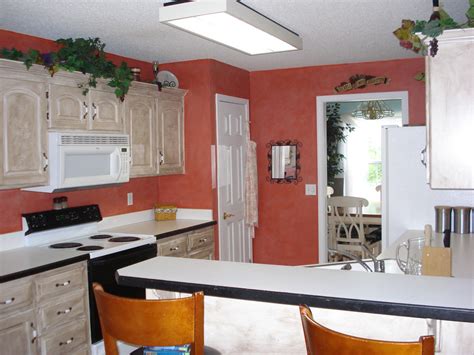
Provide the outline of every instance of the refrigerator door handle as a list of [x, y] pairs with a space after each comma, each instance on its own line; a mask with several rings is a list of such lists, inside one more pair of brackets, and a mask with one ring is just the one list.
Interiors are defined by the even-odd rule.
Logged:
[[425, 167], [427, 166], [426, 161], [426, 145], [421, 151], [421, 162]]

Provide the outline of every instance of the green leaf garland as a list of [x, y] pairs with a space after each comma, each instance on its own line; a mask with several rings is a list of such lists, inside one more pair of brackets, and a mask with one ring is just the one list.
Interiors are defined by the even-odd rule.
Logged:
[[83, 94], [86, 95], [90, 87], [96, 87], [98, 78], [108, 79], [108, 86], [115, 88], [115, 95], [123, 101], [128, 91], [133, 78], [131, 71], [127, 64], [123, 62], [118, 66], [106, 59], [106, 55], [104, 50], [105, 44], [98, 38], [85, 38], [68, 39], [59, 39], [55, 42], [60, 46], [59, 50], [55, 52], [41, 53], [38, 50], [30, 49], [25, 53], [14, 48], [11, 49], [3, 48], [1, 52], [2, 57], [8, 59], [22, 61], [28, 69], [34, 64], [39, 64], [44, 66], [52, 76], [60, 69], [72, 72], [77, 71], [89, 75], [88, 81], [79, 85], [83, 90]]

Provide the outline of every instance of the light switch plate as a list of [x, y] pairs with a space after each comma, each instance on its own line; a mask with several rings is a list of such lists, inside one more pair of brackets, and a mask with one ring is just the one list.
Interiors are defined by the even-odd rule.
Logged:
[[317, 194], [316, 184], [305, 184], [305, 195], [311, 195], [313, 196]]
[[127, 204], [128, 206], [133, 205], [133, 194], [134, 193], [130, 192], [128, 193], [127, 194]]

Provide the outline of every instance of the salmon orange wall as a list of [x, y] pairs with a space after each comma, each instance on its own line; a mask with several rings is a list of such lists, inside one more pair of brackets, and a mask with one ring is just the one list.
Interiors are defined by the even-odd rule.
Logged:
[[[69, 205], [73, 206], [96, 203], [100, 205], [102, 215], [107, 216], [138, 211], [151, 208], [158, 199], [158, 177], [132, 179], [129, 183], [113, 187], [102, 188], [55, 194], [48, 194], [22, 191], [18, 189], [10, 190], [0, 190], [0, 234], [21, 230], [21, 213], [52, 209], [52, 199], [57, 196], [68, 196]], [[32, 48], [45, 52], [51, 51], [57, 48], [56, 44], [50, 40], [4, 30], [0, 30], [0, 48], [16, 48], [23, 51]], [[107, 54], [108, 58], [118, 64], [123, 60], [130, 66], [140, 67], [142, 71], [142, 80], [153, 80], [152, 64], [111, 54]], [[127, 192], [134, 192], [134, 206], [127, 206]]]
[[[409, 104], [410, 124], [416, 125], [425, 123], [425, 89], [424, 84], [415, 80], [414, 76], [420, 71], [424, 71], [424, 59], [413, 59], [339, 65], [332, 65], [254, 72], [250, 72], [251, 131], [252, 137], [257, 143], [259, 186], [259, 224], [254, 241], [254, 261], [260, 263], [286, 264], [291, 265], [314, 263], [318, 262], [318, 213], [316, 196], [305, 196], [305, 184], [317, 184], [316, 133], [316, 97], [322, 95], [334, 95], [334, 87], [345, 81], [354, 74], [363, 74], [388, 77], [392, 80], [388, 85], [372, 86], [365, 89], [354, 90], [346, 93], [362, 93], [381, 91], [409, 91]], [[301, 154], [301, 174], [303, 181], [297, 185], [271, 184], [265, 180], [268, 165], [266, 144], [271, 140], [296, 139], [302, 143]]]
[[[214, 216], [217, 220], [217, 190], [212, 188], [211, 153], [211, 145], [215, 145], [216, 140], [215, 125], [215, 93], [245, 98], [249, 99], [249, 72], [214, 60], [207, 59], [165, 64], [160, 65], [160, 69], [169, 70], [177, 76], [181, 88], [189, 90], [186, 96], [185, 105], [185, 163], [186, 171], [185, 175], [169, 176], [160, 177], [159, 190], [159, 197], [162, 202], [172, 202], [181, 207], [213, 209]], [[215, 245], [216, 257], [218, 257], [218, 231], [215, 227], [216, 241]]]

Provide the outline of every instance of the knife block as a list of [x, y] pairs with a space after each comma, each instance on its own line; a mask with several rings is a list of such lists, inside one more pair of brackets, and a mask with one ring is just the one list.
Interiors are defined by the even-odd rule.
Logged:
[[422, 275], [433, 276], [444, 276], [451, 277], [451, 265], [452, 257], [450, 248], [438, 247], [425, 246], [423, 250], [422, 261]]

